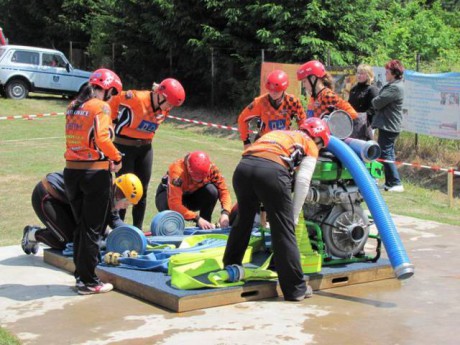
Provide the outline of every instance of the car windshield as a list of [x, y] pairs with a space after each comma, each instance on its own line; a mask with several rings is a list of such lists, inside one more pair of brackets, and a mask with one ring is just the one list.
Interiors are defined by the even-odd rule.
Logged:
[[7, 50], [4, 48], [0, 48], [0, 59], [5, 52]]

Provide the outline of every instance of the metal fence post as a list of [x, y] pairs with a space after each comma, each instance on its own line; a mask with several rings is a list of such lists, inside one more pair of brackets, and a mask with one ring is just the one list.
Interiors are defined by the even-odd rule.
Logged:
[[214, 60], [214, 50], [211, 46], [211, 106], [214, 107], [214, 79], [215, 75]]
[[[420, 57], [420, 53], [417, 52], [416, 55], [416, 71], [419, 72]], [[415, 152], [418, 153], [418, 150], [419, 138], [417, 133], [415, 133]]]
[[449, 202], [449, 206], [450, 208], [454, 208], [454, 185], [453, 187], [454, 179], [454, 169], [450, 167], [447, 173], [447, 191]]

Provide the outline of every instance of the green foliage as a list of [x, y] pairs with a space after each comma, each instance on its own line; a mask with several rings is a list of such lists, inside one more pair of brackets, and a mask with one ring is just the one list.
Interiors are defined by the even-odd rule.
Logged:
[[424, 0], [415, 0], [403, 5], [399, 2], [388, 3], [386, 25], [380, 32], [375, 43], [375, 53], [368, 61], [376, 65], [382, 65], [389, 60], [396, 58], [404, 62], [406, 68], [416, 69], [416, 60], [417, 52], [421, 57], [422, 65], [421, 70], [425, 70], [427, 66], [431, 71], [435, 65], [438, 72], [452, 71], [452, 67], [460, 67], [460, 57], [458, 53], [460, 46], [460, 23], [458, 19], [455, 21], [451, 14], [443, 9], [440, 1], [433, 2], [429, 7]]

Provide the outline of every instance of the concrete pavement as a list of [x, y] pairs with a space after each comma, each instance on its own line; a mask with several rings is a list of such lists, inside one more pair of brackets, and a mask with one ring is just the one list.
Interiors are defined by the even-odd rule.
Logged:
[[24, 344], [98, 344], [332, 344], [458, 344], [457, 332], [460, 315], [460, 228], [406, 217], [394, 216], [394, 220], [410, 259], [415, 266], [415, 276], [405, 281], [392, 279], [319, 291], [311, 298], [298, 303], [285, 302], [280, 298], [238, 304], [183, 313], [174, 313], [115, 291], [107, 294], [88, 296], [78, 296], [73, 289], [74, 280], [72, 275], [43, 263], [42, 249], [37, 256], [25, 256], [19, 246], [0, 247], [0, 325], [17, 335]]

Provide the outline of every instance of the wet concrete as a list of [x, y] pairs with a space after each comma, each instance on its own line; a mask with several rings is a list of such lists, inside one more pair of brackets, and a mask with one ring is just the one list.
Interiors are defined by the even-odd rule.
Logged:
[[172, 312], [117, 292], [90, 296], [78, 296], [73, 289], [74, 279], [70, 274], [43, 263], [42, 251], [35, 257], [23, 255], [19, 246], [0, 247], [0, 325], [18, 336], [23, 344], [209, 344], [459, 344], [457, 330], [459, 326], [460, 310], [460, 228], [406, 217], [395, 216], [394, 220], [410, 259], [415, 266], [415, 276], [405, 281], [392, 279], [319, 291], [311, 298], [298, 303], [286, 302], [278, 298], [182, 313]]

